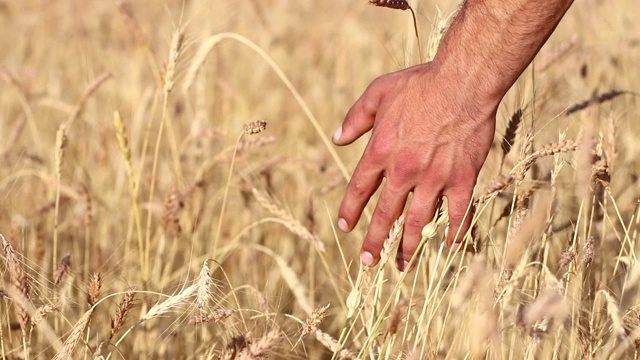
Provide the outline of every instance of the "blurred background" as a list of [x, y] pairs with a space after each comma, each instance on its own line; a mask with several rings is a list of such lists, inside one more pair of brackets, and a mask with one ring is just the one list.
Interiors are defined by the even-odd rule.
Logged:
[[[376, 7], [364, 1], [199, 1], [23, 1], [0, 1], [0, 232], [5, 238], [0, 284], [0, 349], [6, 358], [51, 358], [56, 354], [101, 358], [330, 358], [334, 357], [387, 358], [602, 358], [635, 356], [640, 320], [637, 311], [637, 205], [639, 196], [638, 95], [640, 48], [639, 2], [630, 0], [611, 2], [584, 0], [575, 3], [534, 62], [505, 98], [498, 113], [496, 139], [476, 189], [479, 206], [471, 252], [450, 253], [442, 247], [443, 229], [425, 245], [417, 271], [403, 276], [389, 266], [374, 271], [359, 269], [358, 253], [367, 226], [366, 218], [351, 235], [336, 232], [333, 226], [346, 181], [366, 144], [366, 137], [346, 148], [333, 148], [327, 141], [353, 103], [375, 77], [419, 63], [411, 12]], [[454, 1], [410, 1], [416, 15], [422, 50], [431, 54], [460, 4]], [[574, 141], [575, 148], [540, 155], [524, 175], [495, 190], [506, 174], [544, 146], [566, 140]], [[255, 135], [244, 134], [245, 124], [265, 119], [267, 130]], [[529, 315], [537, 299], [561, 312]], [[522, 250], [509, 260], [509, 241], [521, 237]], [[468, 305], [462, 308], [455, 296], [463, 296]], [[587, 261], [589, 242], [596, 253]], [[549, 287], [558, 291], [545, 299]]]

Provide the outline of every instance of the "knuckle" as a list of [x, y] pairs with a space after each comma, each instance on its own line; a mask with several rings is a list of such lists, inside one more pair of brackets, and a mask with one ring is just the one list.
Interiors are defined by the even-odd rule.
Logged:
[[401, 250], [400, 251], [401, 256], [397, 256], [402, 258], [405, 260], [410, 260], [413, 256], [417, 249], [419, 242], [417, 241], [405, 241]]
[[378, 104], [374, 97], [367, 93], [362, 99], [360, 103], [360, 105], [363, 111], [367, 114], [372, 114], [376, 112]]
[[454, 224], [461, 224], [465, 217], [465, 211], [462, 211], [462, 212], [452, 209], [449, 212], [449, 218], [451, 223]]
[[449, 177], [449, 173], [438, 166], [430, 166], [427, 170], [427, 176], [423, 178], [423, 184], [430, 187], [439, 188], [443, 188], [448, 181]]
[[422, 229], [426, 223], [426, 221], [425, 217], [420, 214], [416, 212], [409, 211], [407, 214], [405, 221], [405, 226], [409, 227], [409, 228], [414, 230], [418, 229]]
[[395, 221], [393, 214], [390, 208], [382, 204], [379, 205], [376, 211], [376, 217], [379, 223], [386, 224], [384, 225], [389, 224]]
[[387, 142], [373, 139], [372, 140], [369, 147], [368, 152], [369, 157], [375, 161], [380, 161], [387, 158], [391, 152], [391, 148]]
[[401, 158], [393, 164], [392, 171], [393, 175], [401, 180], [407, 180], [413, 178], [417, 174], [418, 174], [420, 170], [418, 165], [416, 161], [412, 161], [411, 159], [403, 159]]
[[360, 105], [366, 110], [370, 110], [376, 108], [377, 104], [375, 100], [378, 96], [379, 92], [381, 92], [382, 86], [382, 82], [381, 78], [377, 78], [372, 81], [364, 92], [360, 100]]
[[349, 182], [349, 183], [347, 187], [347, 192], [352, 196], [358, 198], [365, 197], [368, 192], [368, 190], [364, 183], [360, 181], [353, 179]]
[[470, 197], [477, 180], [477, 174], [471, 169], [467, 169], [462, 171], [456, 172], [451, 178], [449, 183], [453, 185], [451, 190], [456, 193]]
[[452, 223], [460, 223], [467, 217], [471, 216], [469, 206], [469, 199], [461, 199], [455, 200], [449, 202], [448, 207], [449, 205], [449, 218]]
[[374, 91], [384, 85], [389, 77], [389, 74], [385, 74], [377, 77], [371, 82], [367, 90], [371, 90]]

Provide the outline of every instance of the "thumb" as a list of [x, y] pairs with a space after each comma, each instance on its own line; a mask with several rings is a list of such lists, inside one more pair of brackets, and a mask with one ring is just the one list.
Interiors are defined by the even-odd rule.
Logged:
[[371, 83], [367, 89], [351, 108], [348, 112], [341, 126], [333, 134], [332, 140], [335, 144], [340, 146], [350, 144], [356, 140], [371, 129], [375, 121], [375, 117], [382, 97], [386, 89], [381, 85], [382, 81], [378, 78]]

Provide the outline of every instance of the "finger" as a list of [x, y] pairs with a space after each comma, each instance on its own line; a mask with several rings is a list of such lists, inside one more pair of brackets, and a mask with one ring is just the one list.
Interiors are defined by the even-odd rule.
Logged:
[[361, 258], [364, 265], [369, 266], [375, 265], [379, 260], [382, 247], [392, 225], [397, 218], [402, 214], [408, 195], [409, 189], [405, 189], [395, 186], [388, 181], [384, 188], [376, 206], [369, 228], [362, 247]]
[[347, 232], [351, 231], [356, 225], [360, 218], [363, 211], [369, 200], [378, 188], [382, 180], [382, 168], [376, 164], [368, 161], [368, 156], [364, 155], [358, 164], [347, 186], [345, 194], [338, 213], [338, 226], [342, 231]]
[[440, 191], [435, 191], [425, 187], [419, 187], [414, 190], [414, 194], [407, 212], [404, 228], [404, 235], [399, 245], [396, 257], [396, 267], [401, 271], [406, 271], [409, 262], [418, 248], [422, 237], [422, 230], [426, 224], [430, 223], [434, 217], [436, 204], [440, 195]]
[[473, 207], [471, 206], [471, 202], [473, 191], [473, 186], [469, 187], [448, 188], [444, 193], [447, 198], [448, 204], [449, 226], [447, 244], [451, 246], [462, 243], [465, 235], [469, 228], [473, 217]]
[[386, 88], [383, 84], [382, 78], [378, 78], [372, 82], [369, 86], [348, 112], [342, 124], [334, 133], [331, 140], [337, 145], [348, 145], [370, 130], [373, 126], [378, 107], [382, 97], [385, 92]]

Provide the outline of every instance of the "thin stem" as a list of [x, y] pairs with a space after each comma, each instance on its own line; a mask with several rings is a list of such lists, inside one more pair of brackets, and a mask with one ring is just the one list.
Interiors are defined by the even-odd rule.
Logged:
[[410, 8], [409, 6], [410, 13], [411, 11], [413, 21], [415, 36], [416, 36], [417, 46], [419, 58], [419, 63], [422, 63], [424, 58], [423, 57], [422, 52], [421, 45], [417, 23], [417, 21], [415, 13], [411, 6]]
[[228, 196], [229, 189], [232, 177], [234, 165], [238, 147], [238, 145], [244, 134], [244, 132], [241, 132], [236, 141], [231, 161], [226, 185], [219, 217], [217, 227], [215, 239], [214, 238], [213, 254], [216, 254], [217, 249], [221, 232], [222, 222], [224, 215], [226, 205]]
[[[157, 135], [154, 152], [151, 177], [148, 201], [149, 205], [153, 203], [154, 197], [157, 174], [158, 163], [161, 141], [164, 129], [165, 120], [164, 120], [167, 110], [167, 104], [168, 100], [165, 95], [163, 102], [161, 119]], [[142, 271], [142, 278], [145, 288], [149, 278], [148, 267], [148, 263], [150, 255], [151, 229], [152, 215], [151, 209], [147, 213], [146, 229], [144, 247], [144, 257], [142, 265], [141, 263]]]

